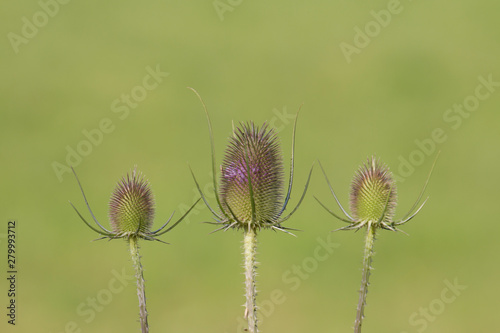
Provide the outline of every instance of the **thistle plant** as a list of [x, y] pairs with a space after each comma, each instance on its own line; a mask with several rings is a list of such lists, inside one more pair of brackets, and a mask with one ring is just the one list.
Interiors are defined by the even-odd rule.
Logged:
[[398, 227], [408, 222], [418, 214], [427, 201], [428, 197], [420, 204], [436, 161], [433, 165], [426, 181], [415, 203], [404, 217], [399, 220], [394, 220], [397, 199], [396, 186], [394, 178], [388, 167], [374, 156], [368, 158], [367, 163], [361, 166], [355, 174], [351, 184], [350, 199], [350, 207], [351, 215], [344, 209], [337, 197], [323, 168], [320, 163], [326, 181], [335, 200], [345, 217], [341, 217], [325, 206], [319, 199], [315, 198], [323, 208], [336, 218], [349, 224], [347, 226], [334, 230], [359, 230], [366, 227], [366, 231], [361, 284], [354, 328], [354, 333], [360, 333], [363, 320], [372, 262], [374, 254], [374, 243], [377, 230], [401, 231]]
[[103, 239], [107, 238], [110, 240], [120, 238], [125, 239], [128, 243], [137, 281], [137, 293], [139, 301], [140, 319], [141, 330], [144, 333], [149, 331], [148, 320], [148, 314], [146, 305], [145, 284], [142, 265], [140, 259], [138, 241], [140, 239], [159, 241], [166, 243], [156, 238], [170, 231], [180, 223], [197, 203], [201, 199], [198, 199], [182, 217], [172, 225], [167, 228], [173, 216], [173, 213], [165, 224], [157, 230], [152, 231], [153, 222], [155, 213], [154, 204], [154, 197], [149, 183], [141, 172], [135, 168], [132, 172], [128, 174], [119, 181], [111, 197], [109, 205], [109, 217], [112, 230], [108, 230], [99, 223], [91, 209], [79, 180], [74, 169], [72, 169], [77, 181], [84, 199], [85, 203], [96, 226], [90, 225], [71, 202], [69, 202], [83, 222], [92, 230], [102, 236], [98, 239]]
[[295, 208], [288, 214], [284, 214], [291, 195], [293, 181], [296, 117], [293, 131], [291, 163], [288, 190], [285, 196], [284, 189], [284, 173], [282, 153], [276, 132], [266, 124], [260, 127], [256, 126], [253, 122], [241, 123], [233, 130], [233, 135], [229, 140], [221, 167], [220, 188], [219, 193], [216, 177], [216, 170], [215, 153], [211, 122], [205, 104], [197, 92], [193, 89], [203, 105], [208, 122], [211, 146], [213, 182], [214, 191], [218, 207], [218, 212], [211, 207], [201, 189], [193, 172], [193, 178], [203, 200], [215, 218], [215, 222], [207, 222], [219, 226], [215, 231], [233, 229], [243, 230], [244, 235], [243, 246], [245, 277], [246, 299], [244, 317], [248, 322], [248, 330], [252, 333], [258, 332], [256, 277], [256, 267], [257, 233], [264, 229], [279, 231], [291, 234], [289, 230], [295, 230], [281, 225], [296, 212], [305, 196], [312, 172], [311, 168], [304, 190]]

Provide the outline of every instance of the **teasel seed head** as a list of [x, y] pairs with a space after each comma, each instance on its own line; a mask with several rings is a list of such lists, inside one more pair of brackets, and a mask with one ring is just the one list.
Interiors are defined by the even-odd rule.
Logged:
[[351, 184], [350, 202], [350, 206], [353, 219], [362, 222], [380, 223], [379, 222], [391, 223], [394, 216], [397, 202], [396, 185], [392, 174], [387, 166], [374, 156], [368, 158], [367, 163], [361, 166], [356, 173]]
[[315, 197], [319, 204], [328, 211], [331, 215], [340, 220], [350, 225], [334, 230], [357, 230], [367, 225], [393, 231], [402, 231], [396, 227], [406, 223], [415, 217], [423, 207], [427, 201], [428, 197], [420, 204], [422, 198], [439, 155], [438, 152], [424, 185], [417, 199], [414, 204], [403, 218], [399, 220], [394, 220], [395, 211], [397, 203], [397, 197], [395, 179], [387, 166], [374, 156], [368, 158], [367, 163], [361, 166], [355, 174], [351, 186], [350, 201], [351, 215], [346, 211], [338, 199], [322, 166], [320, 165], [326, 181], [335, 200], [345, 217], [338, 215], [322, 203], [319, 199]]
[[266, 123], [260, 128], [252, 122], [245, 124], [241, 123], [235, 130], [226, 149], [221, 169], [222, 171], [220, 183], [220, 200], [224, 210], [229, 212], [239, 224], [238, 228], [249, 224], [254, 228], [261, 228], [275, 223], [279, 217], [284, 197], [283, 181], [284, 175], [282, 155], [278, 138], [274, 129], [270, 129]]
[[240, 124], [234, 131], [227, 148], [221, 168], [221, 179], [217, 182], [217, 167], [213, 132], [210, 117], [205, 104], [196, 89], [188, 88], [195, 93], [201, 102], [207, 118], [210, 140], [212, 167], [213, 187], [218, 210], [211, 207], [198, 182], [192, 169], [191, 171], [194, 181], [202, 199], [213, 215], [216, 221], [210, 223], [220, 226], [213, 232], [221, 230], [225, 231], [231, 228], [242, 229], [255, 232], [264, 228], [276, 230], [291, 234], [288, 230], [294, 230], [281, 225], [295, 213], [301, 204], [307, 191], [313, 168], [311, 167], [304, 190], [295, 207], [291, 212], [284, 214], [290, 198], [293, 185], [295, 140], [298, 112], [293, 125], [292, 146], [290, 165], [290, 174], [287, 190], [283, 189], [284, 183], [284, 174], [282, 153], [276, 131], [272, 129], [265, 123], [260, 128], [252, 122]]
[[96, 225], [95, 227], [87, 221], [71, 202], [69, 202], [82, 221], [92, 230], [102, 236], [100, 239], [107, 238], [113, 239], [120, 238], [139, 238], [164, 242], [155, 237], [162, 235], [176, 227], [191, 211], [201, 198], [195, 201], [191, 207], [172, 225], [167, 228], [174, 214], [157, 230], [151, 231], [155, 214], [154, 203], [154, 197], [149, 182], [140, 171], [136, 167], [118, 182], [115, 189], [112, 194], [109, 205], [109, 217], [112, 230], [105, 228], [97, 219], [91, 209], [79, 180], [73, 168], [72, 169], [79, 186], [88, 210]]
[[112, 194], [109, 205], [109, 218], [114, 232], [118, 235], [149, 234], [153, 223], [155, 210], [154, 207], [154, 197], [148, 181], [141, 172], [135, 168], [132, 172], [128, 174], [119, 181]]

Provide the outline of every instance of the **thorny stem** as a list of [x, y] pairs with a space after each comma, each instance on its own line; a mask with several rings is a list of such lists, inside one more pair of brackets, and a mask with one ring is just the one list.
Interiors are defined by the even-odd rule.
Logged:
[[359, 299], [357, 309], [357, 313], [355, 322], [354, 327], [354, 333], [361, 333], [362, 321], [364, 317], [364, 310], [366, 303], [366, 299], [368, 290], [369, 282], [370, 270], [372, 269], [371, 265], [374, 252], [373, 252], [376, 228], [371, 222], [368, 224], [365, 242], [362, 277], [361, 286], [359, 292]]
[[143, 270], [142, 265], [140, 261], [139, 249], [138, 244], [138, 238], [134, 236], [130, 236], [128, 239], [129, 241], [131, 258], [135, 269], [136, 274], [137, 286], [137, 293], [139, 301], [140, 317], [141, 331], [144, 333], [150, 332], [149, 331], [147, 316], [148, 315], [146, 305], [145, 287], [145, 283], [143, 275]]
[[255, 281], [256, 275], [256, 260], [255, 260], [257, 244], [256, 235], [256, 231], [250, 227], [245, 231], [243, 244], [244, 254], [245, 281], [246, 291], [245, 319], [247, 319], [250, 333], [257, 333], [258, 331], [257, 309], [256, 302], [256, 285]]

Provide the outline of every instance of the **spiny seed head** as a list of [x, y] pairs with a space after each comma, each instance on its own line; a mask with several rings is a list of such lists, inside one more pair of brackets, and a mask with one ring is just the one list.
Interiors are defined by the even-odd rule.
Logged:
[[[222, 165], [220, 200], [224, 210], [242, 224], [237, 226], [250, 225], [254, 228], [264, 227], [268, 224], [274, 222], [278, 219], [283, 201], [283, 169], [282, 156], [276, 132], [265, 124], [260, 129], [251, 122], [245, 124], [241, 123], [235, 130], [229, 142]], [[255, 220], [252, 216], [252, 196], [254, 204]]]
[[112, 227], [117, 236], [122, 236], [136, 234], [148, 234], [153, 223], [154, 215], [154, 198], [148, 181], [144, 177], [135, 167], [131, 174], [129, 173], [119, 181], [111, 197], [109, 208], [110, 206], [109, 216]]
[[394, 216], [397, 200], [396, 188], [395, 181], [388, 167], [373, 156], [368, 159], [367, 163], [361, 166], [356, 173], [352, 181], [350, 197], [350, 206], [353, 217], [356, 221], [365, 222], [391, 222]]

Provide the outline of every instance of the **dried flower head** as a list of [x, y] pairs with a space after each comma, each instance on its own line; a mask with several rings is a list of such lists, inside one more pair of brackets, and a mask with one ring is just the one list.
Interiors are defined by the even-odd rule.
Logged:
[[199, 200], [176, 222], [168, 228], [166, 228], [172, 218], [173, 214], [162, 227], [155, 231], [151, 231], [155, 214], [154, 205], [154, 197], [148, 181], [141, 172], [135, 168], [120, 180], [112, 194], [109, 205], [109, 217], [112, 231], [107, 229], [100, 224], [94, 215], [89, 205], [82, 187], [74, 170], [73, 170], [88, 209], [94, 221], [99, 228], [93, 226], [87, 222], [71, 202], [70, 203], [84, 223], [94, 231], [106, 238], [114, 239], [119, 238], [137, 237], [149, 240], [159, 240], [155, 238], [171, 230], [181, 222]]

